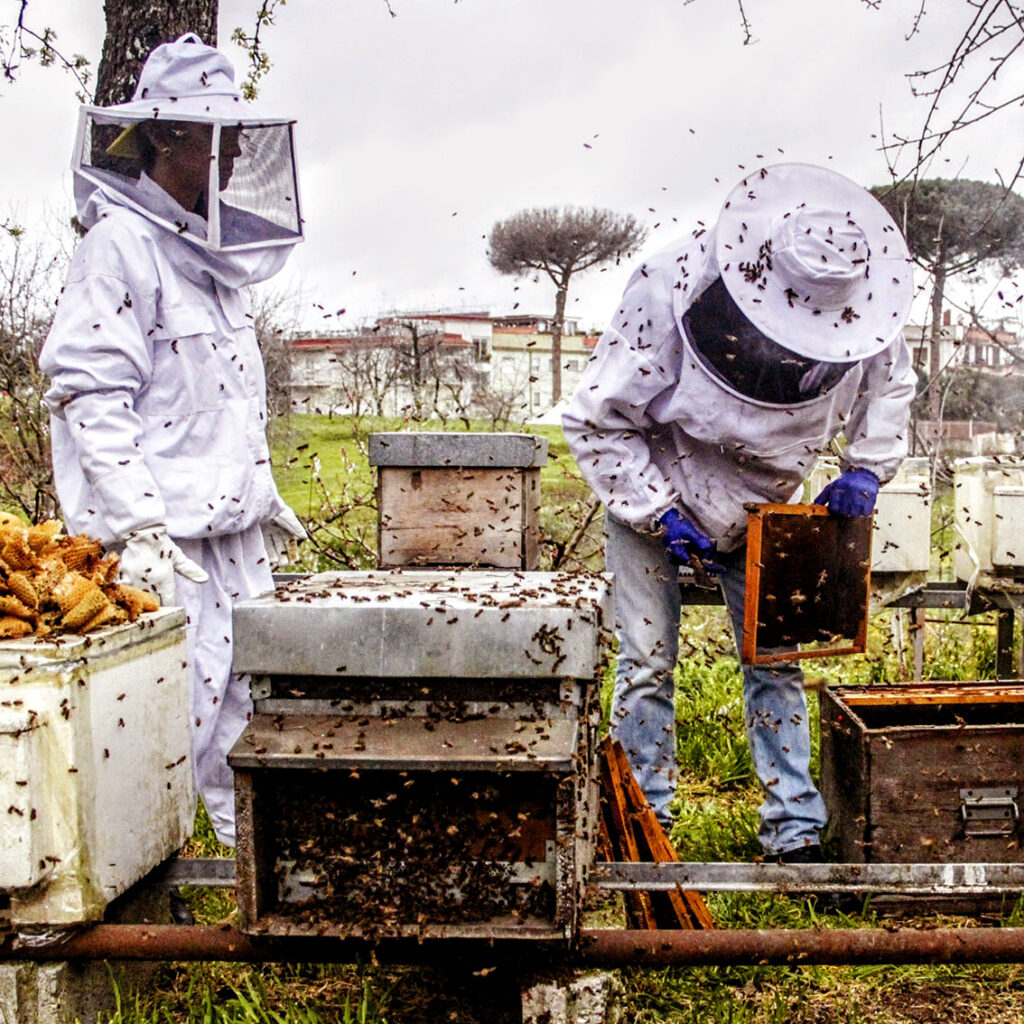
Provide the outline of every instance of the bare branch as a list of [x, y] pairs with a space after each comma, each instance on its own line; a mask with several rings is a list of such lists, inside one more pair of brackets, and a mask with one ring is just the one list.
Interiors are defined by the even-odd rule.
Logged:
[[921, 0], [920, 6], [914, 20], [910, 32], [904, 37], [907, 42], [920, 32], [920, 24], [926, 12], [926, 0]]
[[[30, 0], [21, 0], [17, 22], [11, 32], [9, 41], [0, 36], [0, 70], [7, 81], [13, 83], [20, 72], [22, 61], [38, 60], [42, 67], [57, 65], [74, 77], [79, 87], [77, 95], [81, 102], [86, 102], [90, 75], [88, 58], [78, 54], [66, 55], [54, 45], [58, 35], [51, 27], [45, 27], [38, 31], [26, 23], [26, 14]], [[39, 44], [34, 47], [28, 40]]]
[[743, 5], [743, 0], [737, 0], [741, 22], [744, 34], [743, 45], [749, 45], [754, 42], [750, 24], [745, 12]]

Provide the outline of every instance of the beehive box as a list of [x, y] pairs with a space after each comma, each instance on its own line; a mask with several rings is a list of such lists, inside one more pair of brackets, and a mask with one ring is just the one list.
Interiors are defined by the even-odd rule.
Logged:
[[178, 849], [191, 834], [195, 798], [191, 763], [184, 616], [179, 608], [144, 615], [134, 623], [82, 635], [0, 642], [0, 803], [4, 826], [0, 830], [0, 892], [9, 897], [11, 922], [18, 928], [58, 926], [100, 919], [106, 905]]
[[954, 465], [954, 523], [957, 537], [953, 552], [953, 565], [957, 578], [983, 586], [1024, 584], [1024, 460], [1014, 457], [992, 458], [983, 457], [957, 460]]
[[838, 847], [838, 859], [849, 862], [1018, 862], [1022, 857], [1018, 808], [1024, 779], [1024, 685], [987, 683], [910, 684], [826, 689], [821, 697], [821, 788], [830, 815], [829, 834]]
[[240, 603], [235, 610], [235, 667], [253, 673], [254, 718], [228, 758], [236, 775], [239, 926], [252, 934], [567, 939], [575, 933], [585, 871], [592, 859], [597, 803], [595, 763], [598, 681], [610, 614], [607, 581], [598, 576], [468, 571], [328, 573], [290, 584], [271, 596]]
[[369, 462], [377, 468], [378, 562], [381, 567], [428, 565], [459, 565], [534, 570], [539, 564], [540, 468], [547, 459], [547, 439], [531, 435], [517, 434], [386, 433], [370, 435]]

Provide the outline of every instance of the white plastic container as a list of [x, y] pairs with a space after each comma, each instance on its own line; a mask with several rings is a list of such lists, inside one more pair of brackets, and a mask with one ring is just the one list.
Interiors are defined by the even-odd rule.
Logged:
[[992, 576], [1008, 583], [1024, 578], [1024, 460], [1018, 457], [978, 457], [955, 461], [954, 466], [954, 519], [957, 535], [953, 556], [954, 569], [958, 579], [977, 582], [981, 576]]
[[189, 707], [183, 610], [172, 608], [142, 616], [137, 622], [86, 635], [0, 642], [0, 894], [9, 895], [12, 926], [36, 928], [100, 919], [106, 905], [179, 848], [192, 832], [195, 796], [190, 752]]
[[[913, 457], [904, 459], [895, 477], [880, 489], [875, 508], [871, 572], [905, 574], [928, 572], [930, 565], [931, 510], [932, 496], [929, 459]], [[828, 483], [840, 474], [839, 459], [826, 457], [818, 460], [808, 481], [807, 500], [812, 500]]]

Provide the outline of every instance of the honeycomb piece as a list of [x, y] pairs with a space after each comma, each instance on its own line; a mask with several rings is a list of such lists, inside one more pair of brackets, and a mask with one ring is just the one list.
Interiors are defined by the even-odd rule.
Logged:
[[22, 619], [11, 616], [0, 616], [0, 639], [16, 639], [31, 635], [34, 631], [32, 624]]
[[39, 598], [40, 605], [44, 605], [52, 599], [55, 588], [68, 574], [66, 567], [59, 555], [49, 555], [41, 561], [39, 571], [33, 576], [33, 583]]
[[26, 605], [15, 596], [8, 594], [0, 594], [0, 616], [14, 617], [35, 623], [36, 615], [34, 610]]
[[27, 543], [27, 532], [23, 529], [16, 533], [9, 529], [3, 532], [7, 539], [0, 551], [0, 557], [14, 571], [34, 569], [37, 563], [36, 557]]
[[141, 613], [155, 611], [160, 607], [159, 600], [156, 595], [132, 586], [121, 583], [107, 588], [106, 592], [110, 598], [127, 611], [130, 620], [134, 621]]
[[118, 554], [110, 553], [100, 560], [94, 567], [90, 576], [99, 586], [110, 585], [116, 583], [120, 567], [120, 562]]
[[98, 591], [96, 585], [79, 573], [71, 572], [66, 572], [63, 578], [54, 586], [52, 595], [62, 612], [66, 614], [79, 604], [84, 597], [92, 590]]
[[127, 611], [109, 602], [94, 616], [78, 629], [82, 634], [96, 629], [124, 624], [129, 618]]
[[47, 520], [42, 523], [36, 524], [27, 528], [27, 543], [34, 552], [40, 554], [53, 544], [62, 530], [62, 523], [58, 520]]
[[62, 621], [63, 627], [69, 630], [78, 631], [83, 627], [100, 612], [111, 603], [104, 593], [93, 584], [89, 583], [89, 589], [82, 597], [65, 615]]
[[32, 580], [25, 573], [18, 572], [9, 574], [7, 581], [7, 588], [9, 592], [28, 608], [34, 611], [39, 608], [39, 594]]
[[20, 544], [21, 542], [27, 543], [27, 528], [23, 522], [7, 514], [3, 514], [4, 518], [0, 519], [0, 547], [10, 543]]
[[73, 571], [89, 571], [94, 561], [100, 557], [102, 550], [102, 544], [97, 540], [91, 539], [84, 533], [68, 539], [60, 546], [60, 553], [66, 567]]

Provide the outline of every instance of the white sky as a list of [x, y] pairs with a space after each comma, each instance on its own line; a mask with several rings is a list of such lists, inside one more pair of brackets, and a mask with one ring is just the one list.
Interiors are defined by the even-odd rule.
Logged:
[[[736, 3], [721, 0], [391, 0], [398, 17], [391, 19], [382, 0], [290, 1], [264, 36], [274, 65], [261, 90], [259, 105], [270, 114], [295, 116], [307, 237], [277, 282], [304, 290], [307, 328], [339, 328], [390, 308], [451, 307], [548, 313], [553, 309], [553, 287], [501, 278], [487, 265], [484, 237], [495, 221], [527, 206], [596, 205], [632, 213], [652, 228], [643, 252], [652, 252], [692, 229], [697, 219], [712, 223], [725, 194], [751, 166], [785, 159], [827, 164], [865, 185], [887, 181], [885, 161], [877, 149], [881, 106], [887, 130], [912, 128], [921, 115], [903, 75], [938, 62], [969, 10], [964, 0], [931, 0], [920, 34], [905, 42], [920, 0], [883, 0], [878, 10], [859, 0], [745, 0], [757, 43], [745, 48]], [[77, 110], [74, 82], [58, 71], [27, 67], [17, 84], [0, 86], [0, 134], [5, 154], [0, 219], [11, 209], [31, 225], [47, 206], [64, 214], [71, 206], [69, 159]], [[1018, 163], [1024, 114], [1017, 108], [959, 142], [928, 174], [995, 180], [994, 170]], [[98, 60], [104, 27], [101, 0], [30, 0], [30, 22], [55, 27], [62, 48]], [[614, 308], [629, 271], [625, 266], [579, 276], [571, 290], [569, 311], [587, 326], [602, 327]], [[244, 53], [229, 40], [234, 26], [251, 27], [257, 0], [221, 0], [220, 43], [243, 76]], [[0, 0], [0, 24], [10, 22], [20, 3]], [[325, 320], [313, 303], [346, 315]]]

